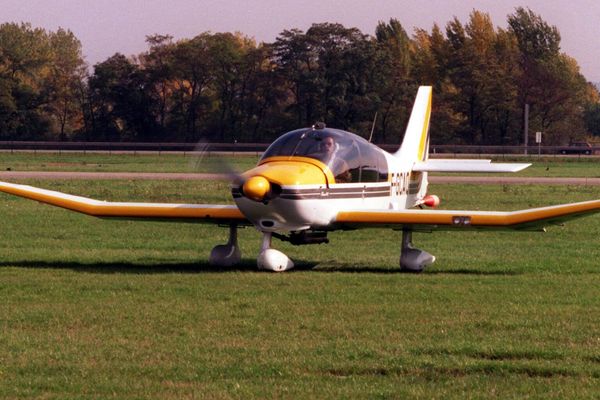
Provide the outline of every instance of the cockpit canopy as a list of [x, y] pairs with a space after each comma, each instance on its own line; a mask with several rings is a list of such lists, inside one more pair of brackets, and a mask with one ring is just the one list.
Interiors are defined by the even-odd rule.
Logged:
[[386, 158], [382, 150], [360, 137], [349, 132], [336, 129], [315, 127], [295, 130], [284, 134], [271, 144], [262, 157], [261, 161], [273, 156], [298, 156], [314, 158], [327, 165], [334, 175], [337, 183], [364, 182], [377, 182], [388, 181], [388, 171]]

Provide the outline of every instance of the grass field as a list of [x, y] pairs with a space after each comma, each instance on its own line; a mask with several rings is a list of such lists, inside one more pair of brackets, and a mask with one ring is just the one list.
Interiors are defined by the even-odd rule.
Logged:
[[[244, 262], [237, 268], [216, 270], [206, 263], [211, 246], [226, 241], [227, 230], [206, 225], [100, 220], [0, 194], [0, 394], [0, 398], [155, 398], [159, 399], [214, 398], [597, 398], [600, 386], [600, 216], [591, 216], [543, 233], [474, 232], [414, 234], [415, 245], [436, 255], [439, 261], [420, 275], [398, 274], [399, 232], [378, 229], [330, 234], [330, 245], [294, 247], [277, 241], [274, 245], [292, 257], [300, 268], [284, 274], [257, 273], [254, 260], [261, 241], [258, 232], [248, 228], [239, 232]], [[230, 202], [226, 183], [187, 181], [122, 181], [26, 181], [33, 185], [109, 200], [200, 202]], [[437, 185], [430, 189], [443, 199], [445, 208], [509, 209], [600, 198], [600, 187]]]
[[0, 171], [10, 170], [15, 171], [75, 171], [98, 172], [185, 172], [214, 172], [219, 169], [221, 160], [225, 159], [232, 167], [243, 171], [255, 165], [259, 158], [255, 153], [249, 154], [239, 154], [229, 156], [217, 155], [200, 155], [192, 153], [179, 153], [151, 154], [143, 153], [134, 155], [130, 154], [88, 153], [22, 153], [12, 153], [0, 153]]
[[[126, 154], [89, 153], [16, 153], [0, 152], [0, 171], [75, 171], [100, 172], [220, 172], [223, 158], [234, 170], [243, 171], [255, 165], [259, 158], [256, 154], [238, 154], [234, 156], [210, 155], [199, 156], [191, 153], [181, 154], [166, 153], [161, 155], [142, 153], [136, 155]], [[600, 177], [600, 158], [556, 157], [542, 157], [532, 156], [527, 158], [523, 157], [494, 157], [498, 162], [532, 162], [532, 166], [519, 173], [519, 176], [564, 177]], [[446, 155], [452, 159], [454, 155]], [[511, 176], [510, 173], [503, 176]]]

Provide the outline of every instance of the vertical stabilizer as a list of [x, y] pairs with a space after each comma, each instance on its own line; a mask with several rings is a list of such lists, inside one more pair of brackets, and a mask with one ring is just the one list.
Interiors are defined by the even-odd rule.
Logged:
[[393, 155], [407, 162], [412, 162], [424, 161], [428, 159], [429, 136], [429, 127], [431, 111], [432, 93], [432, 86], [420, 86], [415, 101], [402, 143], [398, 151]]

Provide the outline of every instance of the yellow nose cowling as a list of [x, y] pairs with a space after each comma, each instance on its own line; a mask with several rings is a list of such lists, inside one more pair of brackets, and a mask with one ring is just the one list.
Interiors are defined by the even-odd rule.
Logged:
[[265, 178], [261, 176], [252, 176], [244, 182], [243, 187], [243, 194], [247, 197], [255, 201], [259, 202], [264, 200], [266, 195], [268, 194], [271, 188], [269, 181]]

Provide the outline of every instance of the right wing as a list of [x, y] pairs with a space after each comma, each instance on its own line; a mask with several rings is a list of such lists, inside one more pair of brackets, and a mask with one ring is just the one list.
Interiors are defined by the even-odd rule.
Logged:
[[251, 224], [235, 205], [184, 204], [128, 202], [107, 202], [38, 188], [30, 186], [4, 182], [0, 182], [0, 192], [3, 192], [93, 216], [103, 218], [132, 219], [157, 220], [161, 221], [172, 220], [195, 222], [232, 223]]
[[543, 231], [545, 226], [559, 224], [565, 221], [590, 214], [600, 212], [600, 200], [594, 200], [583, 202], [566, 204], [507, 212], [484, 211], [411, 209], [403, 210], [366, 210], [344, 211], [338, 213], [336, 218], [335, 223], [344, 228], [361, 228], [381, 226], [399, 229], [405, 228], [413, 230], [483, 229], [539, 230]]

